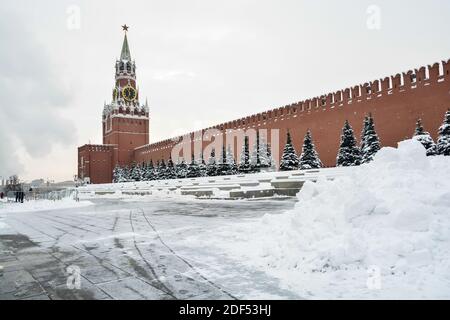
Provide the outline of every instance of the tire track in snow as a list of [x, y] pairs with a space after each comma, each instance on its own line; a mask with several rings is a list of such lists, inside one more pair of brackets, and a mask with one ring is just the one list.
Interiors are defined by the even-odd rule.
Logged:
[[209, 279], [205, 276], [199, 271], [188, 261], [184, 258], [177, 254], [171, 247], [166, 244], [154, 226], [149, 220], [144, 211], [141, 207], [137, 209], [141, 212], [147, 223], [152, 229], [155, 233], [158, 239], [164, 247], [165, 247], [175, 256], [183, 262], [193, 271], [197, 274], [204, 280], [217, 289], [226, 295], [235, 300], [239, 299]]
[[132, 220], [132, 210], [130, 210], [129, 218], [130, 222], [130, 224], [133, 234], [133, 238], [134, 246], [136, 249], [139, 255], [143, 260], [149, 269], [154, 278], [153, 280], [157, 282], [160, 286], [154, 286], [156, 287], [165, 293], [171, 296], [172, 298], [177, 299], [173, 291], [168, 288], [159, 278], [156, 273], [153, 267], [144, 257], [141, 251], [137, 245], [135, 234], [134, 226]]

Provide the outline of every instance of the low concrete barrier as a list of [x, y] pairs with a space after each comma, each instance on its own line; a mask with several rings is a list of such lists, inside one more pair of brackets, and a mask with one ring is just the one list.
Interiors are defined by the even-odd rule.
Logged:
[[295, 189], [300, 190], [303, 185], [305, 181], [301, 180], [297, 180], [290, 179], [286, 180], [281, 180], [277, 181], [275, 180], [271, 182], [271, 184], [274, 188], [287, 189]]
[[182, 190], [181, 193], [181, 195], [192, 195], [198, 197], [209, 197], [213, 196], [213, 190]]
[[278, 188], [276, 189], [274, 189], [274, 194], [279, 196], [294, 197], [297, 195], [300, 190], [301, 189], [286, 188], [288, 189]]
[[115, 194], [115, 191], [112, 191], [106, 190], [104, 191], [95, 191], [95, 195], [102, 195]]
[[[260, 198], [277, 196], [294, 197], [301, 189], [306, 181], [310, 181], [314, 182], [320, 177], [324, 177], [330, 180], [343, 175], [348, 171], [341, 168], [328, 168], [324, 169], [302, 170], [271, 173], [262, 172], [257, 174], [241, 174], [233, 176], [203, 177], [195, 178], [179, 179], [145, 182], [132, 182], [115, 184], [93, 185], [79, 188], [80, 194], [94, 196], [111, 195], [118, 191], [125, 195], [150, 195], [157, 190], [164, 193], [171, 194], [191, 195], [198, 197], [204, 197], [230, 199]], [[215, 194], [216, 190], [224, 191]]]
[[242, 199], [257, 198], [273, 197], [275, 194], [275, 189], [263, 189], [259, 190], [252, 190], [234, 191], [230, 191], [230, 198]]
[[152, 195], [152, 192], [149, 190], [135, 190], [131, 191], [122, 191], [122, 194], [125, 195], [142, 195], [140, 196], [147, 195]]
[[278, 180], [283, 179], [287, 179], [290, 177], [287, 175], [283, 176], [277, 176], [274, 178]]
[[245, 187], [254, 187], [259, 186], [260, 183], [257, 181], [250, 181], [246, 182], [238, 182], [240, 186]]

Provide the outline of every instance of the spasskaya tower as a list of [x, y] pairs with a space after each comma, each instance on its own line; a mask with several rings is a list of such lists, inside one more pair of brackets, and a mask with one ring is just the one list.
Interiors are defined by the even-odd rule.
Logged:
[[111, 102], [104, 105], [102, 116], [102, 121], [103, 145], [86, 145], [79, 148], [78, 167], [78, 178], [93, 183], [110, 183], [112, 180], [112, 170], [116, 165], [127, 166], [133, 162], [135, 149], [149, 143], [149, 110], [147, 100], [144, 105], [140, 103], [140, 94], [136, 78], [136, 65], [131, 56], [127, 34], [129, 26], [123, 25], [124, 37], [120, 57], [115, 64], [115, 83], [112, 92]]

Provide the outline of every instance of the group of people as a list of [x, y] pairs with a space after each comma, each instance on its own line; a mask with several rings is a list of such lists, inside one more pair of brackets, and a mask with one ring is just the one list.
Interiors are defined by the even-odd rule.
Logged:
[[3, 203], [5, 200], [8, 202], [24, 203], [24, 200], [28, 200], [32, 197], [34, 197], [34, 191], [32, 187], [30, 186], [28, 190], [27, 187], [20, 183], [10, 183], [5, 186], [5, 187], [0, 189], [0, 199]]
[[[24, 191], [21, 189], [20, 189], [16, 191], [11, 191], [11, 193], [13, 192], [15, 196], [15, 202], [18, 203], [23, 203], [25, 198], [25, 191]], [[8, 197], [9, 198], [11, 196], [7, 196], [7, 194], [5, 192], [1, 191], [0, 194], [0, 200], [2, 200], [6, 197]], [[31, 194], [32, 190], [31, 187], [29, 191]]]
[[23, 203], [25, 194], [26, 193], [22, 190], [18, 191], [16, 191], [15, 194], [15, 200], [16, 204], [18, 202]]

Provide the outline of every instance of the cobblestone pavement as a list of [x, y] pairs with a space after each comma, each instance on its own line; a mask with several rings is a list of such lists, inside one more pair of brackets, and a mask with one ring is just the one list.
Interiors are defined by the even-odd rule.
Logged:
[[223, 224], [238, 223], [243, 219], [250, 219], [268, 212], [280, 212], [293, 205], [290, 201], [246, 202], [213, 202], [151, 201], [127, 202], [115, 200], [99, 200], [92, 206], [60, 210], [1, 214], [0, 222], [9, 227], [0, 229], [0, 266], [4, 267], [0, 280], [0, 299], [221, 299], [276, 298], [297, 299], [294, 294], [279, 287], [277, 281], [260, 272], [249, 270], [208, 247], [207, 241], [203, 246], [194, 248], [184, 244], [184, 240], [190, 235], [218, 228]]

